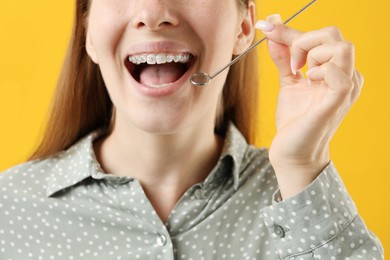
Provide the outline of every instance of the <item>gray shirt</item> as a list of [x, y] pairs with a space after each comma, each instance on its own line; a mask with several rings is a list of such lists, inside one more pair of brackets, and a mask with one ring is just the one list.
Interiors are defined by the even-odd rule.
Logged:
[[102, 171], [95, 157], [92, 144], [98, 136], [98, 132], [91, 133], [69, 149], [44, 160], [33, 161], [15, 167], [0, 175], [0, 260], [55, 259], [257, 259], [383, 259], [383, 249], [378, 239], [366, 227], [332, 163], [303, 191], [294, 197], [281, 201], [274, 172], [271, 166], [265, 149], [257, 149], [248, 144], [233, 124], [229, 124], [220, 160], [204, 182], [196, 184], [189, 188], [178, 202], [166, 223], [162, 223], [145, 194], [138, 180], [133, 178], [115, 176]]

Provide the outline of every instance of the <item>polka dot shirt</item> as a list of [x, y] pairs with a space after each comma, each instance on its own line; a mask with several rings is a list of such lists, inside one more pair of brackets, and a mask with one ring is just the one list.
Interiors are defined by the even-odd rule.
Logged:
[[224, 148], [218, 163], [203, 183], [196, 184], [187, 190], [171, 213], [167, 222], [162, 223], [145, 194], [138, 180], [133, 178], [115, 176], [103, 172], [95, 158], [92, 143], [98, 136], [97, 132], [91, 133], [69, 149], [44, 160], [32, 161], [13, 168], [0, 175], [0, 260], [53, 259], [197, 259], [260, 259], [264, 260], [287, 259], [383, 259], [383, 248], [375, 235], [366, 228], [332, 163], [301, 193], [282, 202], [275, 177], [265, 149], [257, 149], [247, 143], [234, 125], [230, 124], [228, 128]]

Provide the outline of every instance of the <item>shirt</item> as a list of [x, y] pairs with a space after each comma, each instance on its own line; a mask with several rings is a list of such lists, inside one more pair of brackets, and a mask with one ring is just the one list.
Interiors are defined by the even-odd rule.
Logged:
[[204, 181], [189, 188], [177, 203], [166, 223], [162, 223], [145, 194], [138, 179], [117, 176], [103, 172], [94, 155], [93, 142], [98, 136], [97, 132], [91, 133], [67, 150], [46, 159], [33, 161], [14, 167], [0, 175], [0, 260], [52, 259], [167, 259], [259, 259], [263, 260], [292, 259], [383, 259], [383, 249], [378, 239], [366, 227], [333, 164], [329, 164], [319, 176], [304, 190], [295, 196], [281, 201], [275, 174], [268, 158], [268, 151], [248, 144], [231, 122], [228, 127], [220, 160]]

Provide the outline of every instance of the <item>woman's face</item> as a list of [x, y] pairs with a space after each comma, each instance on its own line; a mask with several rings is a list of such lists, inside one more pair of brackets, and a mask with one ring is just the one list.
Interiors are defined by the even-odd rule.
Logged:
[[196, 87], [189, 82], [192, 74], [199, 71], [212, 73], [231, 60], [232, 55], [242, 52], [251, 42], [253, 35], [253, 5], [249, 15], [238, 7], [237, 0], [92, 0], [89, 13], [87, 33], [87, 51], [92, 60], [99, 65], [107, 88], [116, 110], [116, 124], [113, 129], [119, 124], [137, 128], [152, 133], [174, 133], [184, 128], [214, 123], [217, 106], [228, 71], [217, 77], [206, 87]]

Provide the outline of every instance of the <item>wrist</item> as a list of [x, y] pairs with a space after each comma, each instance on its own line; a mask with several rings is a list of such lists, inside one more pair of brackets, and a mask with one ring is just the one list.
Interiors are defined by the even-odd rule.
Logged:
[[278, 162], [274, 163], [271, 162], [272, 167], [273, 166], [277, 180], [281, 195], [284, 200], [290, 197], [294, 196], [303, 190], [315, 180], [322, 171], [326, 168], [330, 161], [331, 160], [319, 160], [309, 164], [303, 164], [293, 163], [287, 164]]

